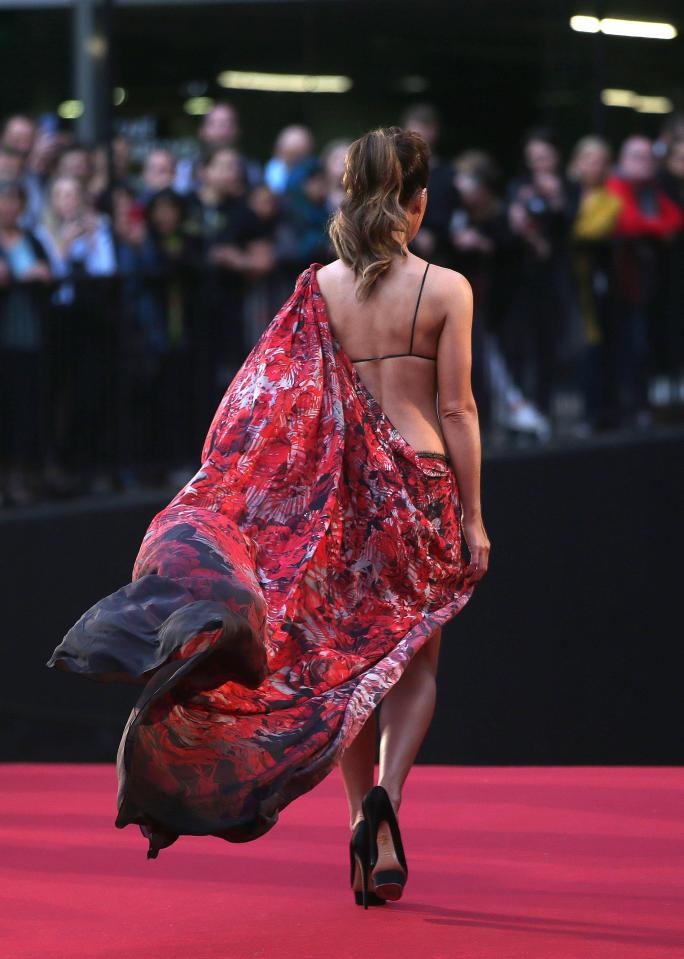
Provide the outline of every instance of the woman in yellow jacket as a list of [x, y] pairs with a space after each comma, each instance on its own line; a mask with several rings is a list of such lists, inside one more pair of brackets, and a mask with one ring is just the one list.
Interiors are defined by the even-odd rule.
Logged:
[[607, 424], [609, 398], [612, 394], [611, 380], [613, 376], [611, 361], [610, 305], [612, 286], [612, 238], [622, 203], [621, 199], [606, 188], [605, 181], [610, 172], [612, 153], [608, 143], [598, 136], [585, 136], [577, 142], [568, 165], [567, 175], [574, 186], [573, 196], [576, 212], [571, 231], [572, 268], [575, 280], [579, 316], [580, 358], [579, 372], [585, 408], [582, 429], [590, 432]]

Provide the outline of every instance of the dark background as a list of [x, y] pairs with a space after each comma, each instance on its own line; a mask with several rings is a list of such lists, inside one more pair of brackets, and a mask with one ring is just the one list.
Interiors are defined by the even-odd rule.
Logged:
[[[601, 132], [614, 144], [638, 128], [655, 138], [665, 116], [635, 113], [631, 108], [599, 108], [596, 92], [603, 87], [632, 89], [641, 94], [670, 96], [676, 109], [684, 109], [684, 48], [681, 0], [622, 0], [617, 7], [605, 2], [576, 3], [572, 0], [490, 0], [476, 3], [434, 0], [332, 0], [264, 2], [245, 0], [241, 2], [114, 5], [113, 81], [127, 90], [127, 100], [114, 112], [117, 120], [154, 116], [159, 137], [191, 136], [198, 120], [183, 113], [183, 102], [195, 92], [235, 103], [243, 119], [245, 152], [268, 158], [277, 131], [286, 123], [308, 123], [317, 134], [320, 146], [333, 136], [357, 137], [373, 125], [397, 122], [401, 110], [415, 100], [430, 100], [444, 117], [443, 151], [450, 155], [475, 145], [491, 150], [505, 167], [515, 169], [522, 130], [530, 123], [547, 122], [557, 127], [564, 152], [588, 131]], [[32, 113], [54, 110], [60, 102], [72, 97], [71, 14], [66, 9], [0, 10], [0, 117], [20, 106]], [[346, 94], [303, 94], [224, 90], [215, 83], [218, 73], [227, 69], [349, 75], [355, 83]], [[680, 34], [673, 40], [649, 40], [576, 33], [568, 23], [575, 14], [637, 18], [674, 23]], [[427, 82], [423, 90], [412, 90], [409, 77]]]

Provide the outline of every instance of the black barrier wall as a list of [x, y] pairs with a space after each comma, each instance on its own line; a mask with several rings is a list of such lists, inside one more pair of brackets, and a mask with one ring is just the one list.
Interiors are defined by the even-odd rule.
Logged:
[[[468, 605], [443, 631], [436, 714], [417, 762], [456, 764], [681, 764], [682, 548], [684, 529], [681, 490], [684, 437], [671, 436], [569, 450], [490, 457], [483, 462], [483, 511], [492, 546], [490, 570]], [[0, 519], [3, 564], [0, 758], [5, 761], [114, 761], [118, 742], [139, 688], [103, 685], [48, 669], [44, 664], [64, 633], [90, 604], [127, 582], [141, 538], [151, 518], [174, 494], [164, 496], [100, 499], [89, 505], [67, 503]]]

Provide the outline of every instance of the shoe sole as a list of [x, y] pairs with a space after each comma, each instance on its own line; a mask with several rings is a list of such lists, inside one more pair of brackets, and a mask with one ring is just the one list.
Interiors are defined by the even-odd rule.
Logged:
[[403, 885], [398, 883], [382, 883], [374, 885], [374, 890], [377, 896], [383, 900], [398, 901], [401, 897], [403, 893]]
[[405, 875], [396, 853], [389, 824], [385, 820], [379, 823], [377, 836], [378, 856], [376, 864], [370, 878], [371, 889], [380, 897], [386, 900], [396, 901], [401, 898], [405, 882]]

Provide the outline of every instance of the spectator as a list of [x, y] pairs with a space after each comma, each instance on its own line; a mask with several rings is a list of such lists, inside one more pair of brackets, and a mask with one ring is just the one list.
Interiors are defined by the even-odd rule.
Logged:
[[571, 280], [568, 250], [568, 233], [572, 217], [568, 202], [568, 183], [560, 171], [560, 154], [554, 138], [548, 129], [529, 130], [522, 140], [523, 171], [510, 182], [507, 192], [509, 224], [519, 243], [519, 276], [506, 321], [507, 354], [514, 377], [545, 417], [551, 418], [554, 391], [558, 384], [562, 355], [559, 347], [565, 342], [570, 322]]
[[176, 160], [171, 151], [159, 148], [154, 148], [146, 155], [142, 172], [141, 184], [138, 195], [141, 202], [145, 204], [160, 191], [171, 188], [174, 184], [176, 172]]
[[147, 230], [145, 220], [144, 207], [131, 187], [120, 185], [114, 189], [112, 196], [112, 225], [117, 251], [117, 263], [119, 268], [126, 276], [132, 271], [125, 267], [118, 255], [123, 244], [135, 249], [143, 244], [147, 237]]
[[111, 152], [113, 185], [128, 185], [131, 177], [131, 150], [130, 143], [127, 137], [122, 134], [115, 135], [111, 142]]
[[120, 188], [128, 189], [130, 178], [130, 146], [126, 137], [120, 135], [113, 138], [109, 150], [106, 144], [99, 145], [93, 150], [90, 158], [92, 163], [92, 175], [83, 180], [86, 188], [96, 207], [105, 213], [111, 216], [113, 212], [114, 192]]
[[23, 202], [22, 225], [28, 229], [33, 226], [39, 216], [42, 203], [42, 196], [40, 188], [34, 177], [26, 170], [26, 162], [24, 154], [12, 146], [0, 144], [0, 182], [20, 182], [27, 200]]
[[23, 163], [22, 155], [17, 151], [14, 148], [0, 144], [0, 181], [4, 183], [11, 182], [18, 182], [21, 178]]
[[350, 145], [351, 141], [347, 139], [334, 139], [326, 144], [321, 152], [321, 161], [324, 167], [327, 179], [328, 205], [332, 211], [338, 208], [344, 194], [342, 182], [347, 151]]
[[[131, 215], [132, 209], [140, 209], [132, 193], [121, 189], [117, 193], [115, 229], [119, 267], [123, 277], [123, 299], [128, 362], [125, 386], [125, 403], [130, 416], [131, 428], [127, 433], [124, 457], [127, 468], [135, 470], [135, 476], [163, 482], [167, 470], [192, 468], [187, 460], [189, 452], [200, 444], [200, 437], [193, 433], [194, 421], [193, 352], [195, 348], [193, 316], [194, 289], [198, 258], [197, 241], [185, 232], [185, 200], [167, 187], [152, 196], [144, 210], [143, 220]], [[135, 410], [142, 408], [149, 411], [158, 428], [150, 435], [144, 420], [136, 420]]]
[[684, 139], [684, 111], [680, 111], [671, 112], [665, 119], [661, 127], [660, 133], [658, 137], [654, 142], [652, 148], [654, 156], [660, 161], [665, 159], [674, 141]]
[[201, 188], [188, 199], [188, 228], [202, 239], [205, 251], [211, 262], [234, 274], [247, 274], [260, 275], [270, 268], [272, 261], [270, 246], [259, 242], [268, 232], [248, 204], [246, 184], [239, 154], [233, 149], [220, 148], [208, 156], [200, 171]]
[[2, 176], [2, 179], [19, 179], [27, 195], [22, 216], [22, 225], [29, 230], [33, 230], [40, 221], [44, 199], [45, 180], [53, 171], [59, 149], [63, 150], [68, 140], [68, 135], [54, 130], [56, 117], [49, 115], [42, 117], [40, 127], [30, 117], [19, 114], [9, 117], [4, 123], [0, 137], [0, 150], [6, 150], [19, 158], [19, 168], [14, 176]]
[[[679, 381], [684, 375], [684, 324], [681, 319], [684, 315], [684, 230], [679, 230], [673, 242], [666, 246], [665, 281], [665, 321], [668, 364], [668, 371], [670, 375], [670, 400], [676, 402], [684, 401], [684, 394], [680, 394]], [[684, 121], [682, 127], [682, 138], [670, 140], [659, 177], [660, 186], [670, 199], [684, 212]]]
[[638, 426], [648, 426], [652, 419], [649, 404], [649, 378], [655, 372], [656, 361], [662, 357], [661, 351], [664, 332], [663, 283], [665, 275], [665, 251], [684, 225], [684, 213], [661, 187], [656, 177], [657, 167], [650, 139], [638, 134], [626, 138], [620, 150], [618, 171], [607, 178], [606, 187], [623, 201], [616, 227], [614, 318], [612, 324], [614, 332], [617, 373], [617, 393], [613, 404], [618, 420]]
[[263, 225], [267, 236], [273, 238], [279, 221], [281, 217], [281, 211], [279, 199], [269, 186], [264, 183], [257, 186], [250, 190], [247, 199], [248, 206], [257, 216]]
[[69, 144], [63, 133], [46, 128], [40, 130], [28, 160], [28, 166], [31, 173], [39, 183], [42, 190], [55, 172], [59, 157]]
[[300, 125], [290, 125], [281, 130], [276, 140], [273, 157], [266, 163], [264, 174], [264, 180], [274, 193], [283, 194], [287, 188], [291, 171], [301, 163], [313, 156], [314, 150], [314, 142], [312, 133], [307, 127]]
[[132, 317], [136, 335], [140, 334], [147, 355], [151, 357], [149, 368], [153, 369], [157, 364], [155, 357], [184, 342], [189, 335], [186, 295], [180, 296], [180, 286], [188, 286], [199, 264], [197, 240], [185, 231], [186, 200], [169, 188], [160, 191], [152, 197], [143, 211], [132, 191], [121, 188], [116, 193], [114, 228], [119, 269], [125, 280], [124, 302], [127, 314]]
[[431, 153], [429, 164], [428, 193], [428, 203], [421, 227], [413, 241], [413, 245], [417, 254], [439, 265], [451, 268], [453, 263], [449, 229], [452, 215], [458, 204], [458, 195], [453, 183], [453, 171], [450, 163], [436, 152], [441, 132], [441, 120], [435, 107], [426, 103], [416, 103], [404, 112], [401, 121], [402, 126], [421, 135], [429, 145]]
[[607, 425], [609, 384], [616, 374], [610, 363], [612, 267], [613, 238], [622, 203], [605, 185], [612, 162], [611, 148], [606, 141], [596, 136], [586, 136], [576, 144], [568, 166], [570, 207], [575, 212], [571, 230], [571, 255], [578, 313], [581, 320], [581, 353], [578, 366], [579, 382], [584, 401], [584, 418], [579, 429], [590, 432]]
[[31, 118], [25, 115], [17, 114], [8, 118], [3, 125], [0, 135], [0, 145], [15, 151], [22, 157], [22, 162], [26, 163], [34, 145], [36, 134], [36, 124]]
[[249, 288], [245, 300], [246, 347], [251, 349], [276, 312], [289, 295], [292, 288], [292, 274], [288, 264], [280, 261], [281, 234], [285, 228], [282, 207], [282, 198], [276, 194], [264, 183], [255, 187], [250, 191], [247, 202], [260, 221], [266, 238], [271, 242], [273, 254], [273, 267]]
[[59, 175], [49, 187], [43, 219], [36, 232], [48, 255], [53, 274], [60, 282], [52, 297], [51, 336], [51, 383], [55, 422], [52, 437], [51, 461], [61, 489], [68, 492], [88, 490], [95, 479], [96, 468], [111, 458], [112, 379], [114, 366], [103, 361], [113, 354], [118, 304], [106, 282], [116, 269], [115, 249], [109, 218], [94, 212], [81, 182], [73, 177]]
[[85, 193], [89, 193], [92, 179], [95, 173], [95, 166], [94, 159], [89, 149], [79, 144], [73, 144], [62, 152], [57, 162], [55, 178], [71, 178], [77, 181]]
[[239, 151], [238, 146], [241, 134], [241, 128], [238, 112], [232, 104], [222, 102], [215, 105], [204, 118], [198, 131], [199, 153], [194, 159], [184, 159], [178, 162], [174, 186], [177, 193], [186, 194], [199, 188], [199, 166], [203, 162], [201, 157], [223, 148], [232, 149], [237, 153], [246, 186], [254, 186], [262, 181], [261, 165]]
[[517, 266], [515, 242], [509, 227], [506, 208], [500, 196], [500, 174], [493, 159], [482, 151], [465, 151], [454, 161], [454, 185], [460, 198], [460, 205], [452, 214], [450, 228], [454, 268], [466, 275], [473, 289], [475, 314], [473, 328], [473, 388], [484, 429], [500, 426], [513, 431], [533, 434], [539, 439], [548, 439], [549, 423], [514, 383], [506, 365], [499, 339], [502, 319]]
[[274, 264], [272, 244], [268, 237], [269, 230], [249, 206], [243, 169], [239, 154], [233, 149], [221, 148], [208, 156], [200, 169], [200, 189], [189, 198], [187, 228], [190, 233], [198, 238], [203, 265], [198, 292], [199, 315], [205, 327], [197, 336], [211, 353], [205, 353], [205, 368], [201, 379], [207, 393], [200, 417], [205, 419], [246, 356], [247, 340], [243, 320], [244, 297], [250, 282], [268, 273]]
[[145, 259], [145, 275], [150, 280], [156, 301], [157, 329], [163, 331], [161, 342], [162, 349], [167, 350], [182, 345], [188, 345], [191, 332], [189, 319], [190, 309], [190, 285], [194, 281], [199, 262], [198, 242], [185, 230], [186, 214], [186, 202], [169, 187], [160, 191], [151, 198], [145, 210], [147, 255]]
[[280, 236], [279, 260], [290, 268], [292, 279], [313, 262], [328, 263], [334, 256], [326, 231], [326, 225], [331, 212], [328, 202], [327, 177], [321, 162], [314, 157], [301, 163], [291, 171], [288, 181], [288, 187], [283, 198], [283, 230]]
[[[93, 211], [81, 181], [72, 176], [60, 175], [51, 183], [43, 219], [35, 232], [48, 253], [53, 273], [56, 277], [72, 278], [85, 275], [96, 276], [114, 274], [116, 267], [113, 240], [108, 218]], [[58, 301], [64, 303], [74, 301], [74, 285], [67, 282], [60, 286], [57, 295]]]
[[41, 120], [25, 170], [24, 183], [27, 189], [28, 199], [25, 222], [33, 229], [41, 220], [45, 198], [45, 192], [48, 182], [54, 174], [59, 157], [71, 141], [70, 135], [58, 129], [56, 116], [46, 115]]
[[658, 173], [658, 180], [661, 188], [680, 209], [684, 209], [684, 136], [680, 139], [675, 139], [670, 143], [665, 157], [663, 166]]
[[555, 248], [563, 242], [570, 219], [567, 200], [568, 184], [560, 172], [560, 155], [555, 139], [549, 131], [543, 128], [530, 131], [523, 140], [523, 159], [525, 170], [511, 181], [508, 190], [509, 203], [520, 209], [514, 215], [514, 221], [527, 224], [521, 235], [525, 236], [543, 260], [553, 254]]
[[45, 298], [40, 286], [51, 278], [46, 252], [35, 236], [20, 225], [27, 195], [20, 181], [0, 181], [0, 422], [2, 429], [0, 436], [0, 462], [3, 473], [1, 495], [5, 503], [24, 505], [33, 502], [40, 491], [38, 469], [43, 460], [43, 445], [46, 441], [44, 414], [47, 409], [42, 391], [46, 379], [41, 364], [45, 355], [43, 337]]

